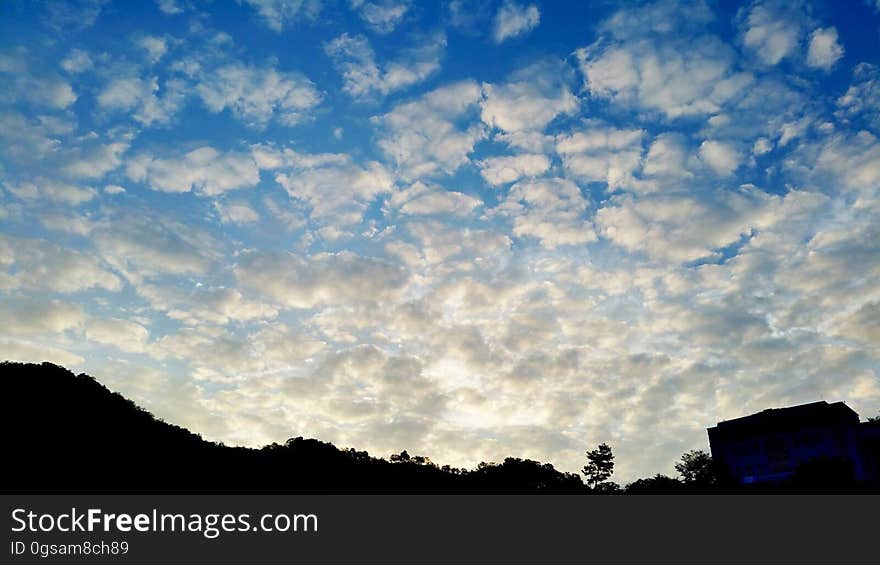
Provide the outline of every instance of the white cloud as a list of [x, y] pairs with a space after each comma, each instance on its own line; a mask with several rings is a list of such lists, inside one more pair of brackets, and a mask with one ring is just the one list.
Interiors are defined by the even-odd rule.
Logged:
[[354, 0], [350, 0], [351, 7], [358, 12], [361, 18], [367, 25], [371, 29], [376, 33], [385, 34], [391, 33], [403, 20], [405, 16], [409, 13], [411, 6], [410, 0], [380, 0], [374, 1]]
[[0, 265], [4, 270], [0, 275], [0, 290], [45, 290], [64, 293], [72, 293], [94, 288], [100, 288], [111, 291], [121, 290], [122, 284], [119, 278], [102, 265], [95, 257], [90, 254], [63, 247], [44, 240], [17, 238], [0, 234]]
[[838, 108], [836, 115], [841, 119], [846, 121], [855, 120], [863, 120], [869, 127], [873, 128], [875, 133], [880, 134], [880, 69], [875, 65], [860, 62], [853, 71], [853, 79], [851, 84], [844, 95], [839, 98], [836, 103]]
[[485, 99], [482, 103], [481, 119], [489, 126], [498, 128], [508, 133], [529, 130], [543, 130], [557, 115], [574, 114], [579, 108], [579, 101], [570, 91], [566, 83], [564, 67], [554, 62], [543, 62], [522, 69], [513, 74], [505, 84], [483, 84], [483, 91]]
[[285, 27], [301, 20], [314, 20], [320, 12], [322, 5], [321, 0], [242, 0], [253, 8], [263, 19], [265, 24], [271, 29], [278, 32], [282, 31]]
[[880, 343], [880, 303], [876, 302], [867, 302], [854, 312], [846, 316], [838, 326], [837, 333], [851, 340], [868, 344], [875, 344]]
[[297, 230], [307, 225], [307, 219], [305, 213], [295, 208], [292, 208], [282, 203], [278, 199], [270, 197], [263, 198], [263, 204], [271, 217], [278, 222], [288, 232]]
[[700, 145], [699, 154], [704, 163], [712, 169], [718, 176], [730, 176], [738, 167], [742, 160], [742, 156], [733, 145], [729, 143], [721, 142], [714, 140], [706, 140]]
[[619, 9], [610, 14], [598, 27], [601, 32], [623, 40], [641, 37], [649, 35], [670, 37], [681, 33], [690, 34], [706, 28], [716, 20], [716, 16], [708, 4], [702, 0], [658, 0], [645, 4]]
[[764, 155], [772, 151], [773, 147], [772, 143], [767, 138], [761, 137], [755, 141], [752, 149], [752, 153], [757, 156]]
[[400, 213], [411, 215], [433, 215], [438, 214], [456, 216], [467, 216], [477, 207], [482, 205], [482, 201], [459, 192], [441, 191], [437, 191], [417, 196], [404, 203], [400, 208]]
[[31, 61], [27, 51], [19, 49], [10, 51], [0, 51], [0, 76], [4, 77], [4, 87], [0, 95], [0, 101], [17, 101], [36, 106], [41, 106], [59, 110], [69, 108], [78, 98], [71, 85], [59, 77], [52, 75], [34, 74], [31, 70], [40, 68]]
[[62, 68], [67, 72], [71, 74], [78, 74], [92, 68], [93, 64], [91, 58], [87, 52], [80, 49], [74, 49], [62, 60], [61, 64]]
[[[424, 284], [435, 284], [441, 287], [453, 284], [449, 279], [460, 273], [473, 273], [478, 268], [497, 268], [510, 257], [511, 240], [506, 234], [491, 230], [472, 227], [463, 229], [456, 221], [445, 221], [441, 217], [412, 219], [407, 221], [397, 238], [392, 237], [385, 244], [386, 252], [401, 260], [411, 269], [418, 272], [418, 281]], [[420, 313], [408, 308], [406, 324], [418, 326], [418, 332], [426, 328], [418, 320], [435, 315], [429, 312]], [[428, 305], [413, 305], [416, 311]]]
[[369, 203], [382, 194], [391, 192], [394, 186], [394, 180], [390, 172], [379, 162], [371, 161], [361, 165], [354, 163], [347, 154], [301, 154], [289, 149], [281, 151], [258, 145], [254, 150], [254, 156], [262, 168], [276, 170], [274, 181], [284, 188], [292, 199], [306, 203], [311, 217], [327, 225], [345, 226], [359, 223]]
[[131, 158], [126, 164], [126, 174], [131, 180], [144, 183], [151, 189], [166, 192], [187, 192], [194, 190], [201, 194], [211, 196], [238, 189], [255, 186], [260, 180], [259, 169], [251, 154], [232, 152], [222, 153], [208, 146], [195, 149], [178, 158], [160, 158], [144, 153]]
[[148, 126], [155, 124], [167, 124], [184, 103], [186, 86], [182, 81], [173, 79], [165, 82], [161, 89], [157, 77], [144, 78], [132, 77], [112, 79], [99, 93], [97, 99], [98, 104], [103, 110], [131, 112], [134, 119], [141, 124]]
[[94, 143], [82, 143], [71, 148], [67, 158], [68, 162], [63, 168], [63, 172], [69, 177], [99, 179], [118, 168], [122, 163], [122, 158], [130, 146], [130, 141], [126, 139], [111, 141], [105, 143], [96, 138]]
[[31, 343], [17, 339], [0, 339], [0, 358], [11, 361], [36, 363], [49, 362], [68, 367], [74, 367], [83, 363], [85, 359], [78, 355], [65, 350], [47, 345], [45, 342]]
[[552, 153], [555, 142], [554, 136], [538, 131], [522, 130], [508, 133], [502, 132], [496, 132], [493, 137], [494, 141], [506, 144], [513, 149], [530, 153], [542, 153], [547, 154]]
[[0, 154], [14, 162], [29, 165], [39, 161], [45, 164], [45, 160], [50, 159], [56, 155], [61, 146], [60, 138], [70, 133], [74, 127], [72, 120], [46, 115], [28, 117], [21, 113], [13, 111], [0, 111], [0, 137], [5, 143], [0, 144]]
[[86, 236], [91, 232], [94, 227], [94, 223], [90, 220], [88, 216], [79, 215], [74, 213], [70, 214], [51, 212], [40, 214], [39, 220], [42, 225], [47, 229], [60, 232]]
[[[190, 365], [193, 379], [200, 381], [234, 383], [229, 389], [230, 393], [211, 399], [228, 414], [236, 413], [229, 431], [236, 435], [236, 443], [252, 443], [264, 440], [263, 431], [254, 436], [254, 430], [242, 428], [241, 413], [230, 412], [228, 402], [235, 404], [247, 403], [251, 408], [271, 400], [269, 390], [263, 387], [270, 383], [276, 388], [276, 398], [286, 398], [289, 389], [301, 389], [300, 402], [305, 395], [314, 402], [320, 395], [320, 391], [330, 389], [328, 382], [317, 376], [298, 374], [294, 384], [283, 378], [325, 349], [325, 344], [310, 334], [279, 324], [263, 326], [259, 331], [244, 335], [218, 330], [207, 331], [187, 328], [175, 334], [169, 334], [156, 341], [150, 349], [151, 355], [158, 359], [178, 359]], [[239, 394], [247, 389], [254, 395], [249, 400]], [[269, 425], [274, 430], [278, 423]], [[293, 404], [288, 404], [288, 408], [294, 408]]]
[[160, 11], [168, 15], [174, 15], [179, 14], [183, 12], [183, 7], [182, 9], [176, 0], [157, 0], [157, 5]]
[[503, 203], [494, 212], [513, 218], [513, 234], [519, 237], [530, 237], [538, 239], [543, 247], [550, 249], [563, 245], [572, 245], [588, 243], [596, 240], [596, 235], [591, 223], [585, 216], [589, 204], [575, 183], [566, 179], [538, 179], [519, 182], [512, 186]]
[[380, 127], [378, 143], [381, 150], [396, 164], [404, 178], [413, 179], [443, 172], [451, 173], [467, 162], [475, 143], [486, 136], [485, 128], [479, 123], [467, 123], [467, 118], [475, 114], [482, 96], [480, 87], [473, 81], [464, 81], [441, 87], [426, 94], [414, 101], [396, 105], [390, 113], [372, 118], [374, 123]]
[[494, 186], [510, 183], [525, 177], [534, 177], [542, 174], [549, 170], [550, 164], [548, 157], [542, 154], [521, 154], [519, 155], [505, 156], [489, 158], [478, 162], [481, 174], [485, 181]]
[[441, 34], [431, 37], [421, 46], [404, 50], [400, 59], [380, 65], [375, 61], [375, 54], [364, 36], [352, 36], [345, 33], [325, 44], [325, 51], [334, 61], [335, 65], [342, 75], [344, 84], [343, 90], [355, 98], [367, 97], [374, 93], [384, 95], [423, 81], [440, 69], [440, 61], [446, 46], [446, 37]]
[[633, 172], [641, 165], [642, 141], [645, 132], [637, 129], [618, 129], [600, 126], [583, 131], [557, 136], [556, 149], [561, 156], [566, 170], [575, 177], [590, 182], [606, 182], [611, 190], [631, 184]]
[[862, 194], [867, 200], [863, 205], [877, 198], [878, 187], [880, 187], [880, 142], [876, 136], [864, 130], [853, 135], [839, 134], [826, 139], [818, 147], [818, 154], [813, 156], [815, 171], [831, 174], [837, 190], [844, 189]]
[[149, 331], [139, 323], [117, 318], [93, 318], [87, 324], [85, 330], [85, 336], [88, 340], [103, 344], [112, 346], [122, 351], [136, 353], [144, 351], [146, 345], [149, 338]]
[[59, 334], [82, 325], [86, 318], [82, 308], [76, 305], [56, 300], [39, 300], [32, 297], [17, 297], [13, 300], [7, 300], [0, 304], [0, 331], [9, 336], [19, 336], [39, 334]]
[[168, 47], [166, 39], [161, 37], [146, 35], [136, 40], [135, 43], [141, 48], [146, 51], [149, 61], [153, 64], [157, 63], [168, 51]]
[[504, 4], [500, 7], [493, 20], [493, 38], [496, 43], [501, 43], [508, 39], [526, 34], [536, 27], [540, 21], [540, 11], [536, 4], [521, 5], [511, 0], [505, 0]]
[[671, 193], [638, 198], [627, 195], [613, 197], [611, 203], [597, 211], [596, 222], [605, 238], [633, 253], [644, 253], [652, 259], [680, 263], [715, 257], [718, 249], [734, 244], [753, 230], [772, 224], [775, 212], [783, 201], [752, 186], [743, 186], [736, 190], [711, 192], [703, 194]]
[[206, 273], [216, 259], [218, 244], [199, 227], [181, 224], [147, 209], [140, 209], [128, 214], [117, 213], [107, 218], [93, 232], [92, 239], [99, 255], [118, 272], [124, 275], [129, 281], [138, 284], [145, 279], [156, 277], [163, 274], [194, 275]]
[[73, 2], [50, 3], [45, 6], [45, 20], [48, 25], [56, 34], [61, 35], [84, 30], [93, 26], [102, 12], [105, 5], [109, 3], [109, 0], [77, 0]]
[[482, 205], [482, 200], [459, 192], [446, 190], [441, 187], [430, 185], [420, 182], [416, 182], [405, 190], [396, 193], [389, 201], [390, 205], [399, 209], [400, 213], [407, 215], [437, 215], [466, 216], [470, 215], [474, 209]]
[[237, 288], [199, 286], [189, 289], [182, 289], [176, 286], [152, 284], [142, 284], [137, 290], [139, 295], [147, 300], [152, 309], [163, 312], [170, 318], [179, 321], [188, 326], [200, 327], [207, 323], [225, 325], [231, 322], [242, 322], [271, 319], [277, 317], [278, 311], [274, 306], [249, 299]]
[[305, 257], [290, 254], [252, 253], [242, 256], [233, 270], [239, 283], [264, 295], [286, 308], [307, 309], [325, 305], [336, 305], [381, 300], [393, 295], [406, 282], [406, 274], [401, 268], [382, 259], [360, 256], [350, 252], [322, 253]]
[[[651, 144], [645, 157], [642, 172], [645, 177], [661, 179], [678, 179], [690, 176], [687, 166], [688, 156], [688, 150], [683, 135], [672, 133], [665, 133], [656, 137]], [[658, 190], [659, 186], [655, 183], [641, 183], [640, 188], [644, 190]]]
[[803, 31], [803, 17], [798, 3], [768, 2], [753, 2], [743, 23], [743, 44], [754, 52], [760, 61], [767, 65], [776, 65], [783, 59], [794, 54], [800, 42]]
[[827, 71], [831, 70], [844, 53], [844, 48], [838, 43], [838, 34], [836, 28], [832, 27], [817, 29], [811, 34], [806, 61], [809, 66], [821, 69]]
[[752, 80], [751, 75], [735, 72], [733, 65], [733, 51], [715, 36], [704, 35], [687, 38], [671, 38], [664, 35], [616, 39], [602, 38], [590, 46], [575, 51], [585, 86], [593, 97], [609, 100], [623, 108], [636, 107], [659, 112], [669, 118], [717, 113], [727, 102], [738, 96]]
[[263, 68], [236, 63], [229, 63], [205, 73], [201, 77], [195, 89], [208, 109], [215, 113], [229, 109], [234, 116], [251, 126], [264, 127], [271, 119], [276, 119], [282, 124], [291, 126], [306, 120], [310, 117], [310, 111], [321, 102], [322, 96], [313, 83], [301, 74], [293, 72], [280, 72], [272, 68]]
[[213, 203], [220, 216], [221, 222], [241, 225], [253, 223], [260, 220], [259, 214], [250, 206], [244, 202], [218, 202]]
[[95, 189], [88, 187], [82, 187], [62, 182], [45, 179], [40, 179], [33, 182], [24, 182], [16, 184], [4, 184], [5, 189], [16, 197], [27, 200], [46, 200], [75, 206], [92, 200], [96, 195]]

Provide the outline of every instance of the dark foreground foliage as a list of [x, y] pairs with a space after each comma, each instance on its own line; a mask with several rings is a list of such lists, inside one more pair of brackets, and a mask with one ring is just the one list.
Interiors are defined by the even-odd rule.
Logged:
[[437, 466], [424, 457], [401, 454], [387, 461], [353, 449], [340, 449], [329, 443], [300, 437], [258, 449], [231, 447], [207, 441], [185, 429], [160, 420], [117, 393], [112, 392], [86, 374], [76, 375], [51, 363], [36, 364], [2, 363], [2, 414], [5, 439], [5, 489], [21, 492], [221, 492], [225, 493], [294, 492], [432, 492], [583, 492], [587, 490], [578, 475], [560, 472], [551, 465], [510, 457], [500, 464], [482, 464], [472, 471]]

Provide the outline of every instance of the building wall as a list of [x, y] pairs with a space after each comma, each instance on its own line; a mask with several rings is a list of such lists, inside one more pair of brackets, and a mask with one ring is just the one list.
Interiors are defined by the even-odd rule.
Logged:
[[[878, 480], [880, 469], [880, 425], [859, 424], [857, 413], [852, 412], [852, 418], [829, 417], [827, 422], [787, 430], [771, 429], [761, 433], [762, 413], [721, 424], [709, 430], [710, 444], [713, 458], [726, 467], [732, 478], [741, 484], [783, 481], [793, 476], [801, 465], [828, 457], [851, 464], [853, 478], [860, 481]], [[786, 411], [795, 409], [780, 409], [773, 414], [773, 426], [778, 428], [780, 423], [785, 424]], [[830, 415], [832, 405], [828, 405]], [[835, 406], [838, 413], [841, 407]]]
[[747, 438], [737, 441], [720, 443], [712, 446], [713, 457], [717, 457], [725, 463], [739, 481], [746, 484], [771, 480], [781, 480], [792, 476], [799, 466], [809, 461], [824, 457], [842, 457], [853, 460], [858, 459], [857, 448], [847, 430], [812, 428], [788, 433], [776, 433], [771, 435]]
[[880, 486], [880, 421], [874, 422], [865, 422], [860, 425], [860, 449], [865, 480], [870, 481]]

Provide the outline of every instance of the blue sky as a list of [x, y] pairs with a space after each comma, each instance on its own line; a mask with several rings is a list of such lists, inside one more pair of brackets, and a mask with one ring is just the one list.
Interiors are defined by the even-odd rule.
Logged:
[[257, 445], [303, 434], [385, 456], [403, 449], [462, 467], [511, 455], [550, 461], [564, 470], [579, 470], [585, 450], [605, 440], [615, 448], [621, 481], [666, 471], [684, 450], [706, 447], [706, 426], [768, 407], [822, 399], [843, 400], [866, 417], [880, 407], [880, 59], [880, 5], [870, 2], [641, 3], [281, 0], [120, 2], [85, 0], [77, 2], [3, 2], [0, 34], [0, 357], [26, 361], [51, 360], [91, 374], [166, 419], [227, 443]]

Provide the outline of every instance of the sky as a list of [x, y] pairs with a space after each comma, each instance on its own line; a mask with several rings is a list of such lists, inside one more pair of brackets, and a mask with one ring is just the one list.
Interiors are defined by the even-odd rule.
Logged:
[[195, 0], [38, 2], [7, 0], [0, 13], [0, 359], [55, 362], [95, 377], [165, 419], [220, 442], [257, 446], [303, 435], [385, 456], [405, 450], [454, 467], [526, 456], [575, 473], [585, 464], [584, 452], [606, 441], [616, 453], [618, 482], [673, 471], [673, 463], [688, 449], [708, 449], [706, 428], [721, 420], [797, 403], [842, 400], [866, 418], [880, 409], [880, 2], [580, 2], [349, 0]]

